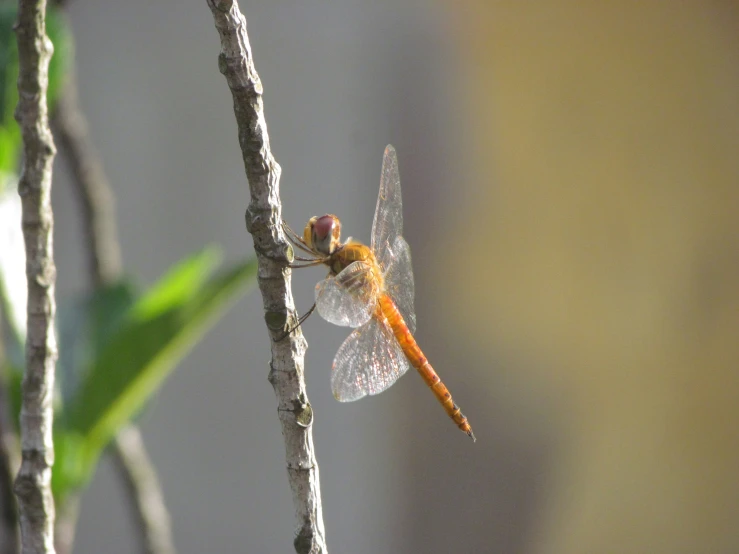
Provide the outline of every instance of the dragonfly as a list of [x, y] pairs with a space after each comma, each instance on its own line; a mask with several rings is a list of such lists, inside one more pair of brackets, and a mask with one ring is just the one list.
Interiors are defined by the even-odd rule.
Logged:
[[283, 221], [283, 227], [290, 242], [309, 257], [297, 256], [291, 266], [297, 268], [325, 265], [329, 268], [329, 275], [315, 286], [315, 302], [309, 311], [299, 319], [296, 329], [315, 309], [328, 323], [355, 328], [335, 355], [331, 377], [332, 392], [337, 401], [348, 402], [385, 391], [413, 366], [459, 429], [475, 441], [475, 436], [468, 421], [414, 339], [416, 317], [414, 309], [414, 280], [409, 245], [403, 237], [402, 199], [396, 150], [389, 144], [384, 152], [380, 188], [372, 228], [371, 247], [350, 238], [341, 242], [341, 221], [333, 213], [311, 218], [305, 227], [302, 238]]

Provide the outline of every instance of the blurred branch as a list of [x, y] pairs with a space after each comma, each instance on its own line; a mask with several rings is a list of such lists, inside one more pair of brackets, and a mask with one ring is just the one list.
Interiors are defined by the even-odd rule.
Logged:
[[60, 144], [61, 152], [69, 162], [74, 177], [73, 182], [77, 198], [81, 206], [82, 219], [87, 247], [88, 271], [93, 284], [97, 286], [115, 281], [120, 277], [122, 264], [120, 248], [116, 228], [114, 196], [97, 153], [88, 135], [88, 126], [78, 104], [75, 75], [71, 73], [68, 79], [63, 93], [59, 99], [53, 113], [53, 125]]
[[[0, 554], [18, 554], [18, 535], [17, 530], [18, 524], [17, 507], [12, 488], [12, 480], [17, 466], [14, 462], [12, 454], [6, 443], [8, 434], [4, 426], [8, 419], [3, 417], [0, 440], [4, 444], [0, 446]], [[0, 393], [6, 397], [7, 395], [3, 389]], [[0, 399], [0, 401], [6, 402], [6, 398]], [[5, 412], [7, 404], [2, 407]]]
[[18, 540], [18, 517], [16, 500], [13, 494], [13, 478], [19, 467], [20, 463], [17, 438], [10, 414], [9, 379], [8, 372], [3, 372], [6, 360], [3, 339], [3, 314], [0, 312], [0, 371], [6, 374], [0, 374], [0, 554], [17, 554], [19, 545]]
[[172, 554], [176, 553], [171, 534], [170, 520], [156, 472], [149, 458], [140, 432], [137, 426], [129, 425], [119, 432], [115, 440], [116, 453], [115, 460], [116, 464], [129, 492], [129, 500], [136, 502], [135, 511], [138, 517], [138, 524], [143, 533], [144, 551], [148, 554]]
[[24, 153], [22, 170], [18, 190], [22, 204], [22, 222], [26, 254], [26, 270], [28, 289], [26, 364], [22, 388], [22, 402], [20, 425], [22, 461], [14, 487], [18, 499], [22, 554], [54, 553], [54, 507], [51, 489], [51, 468], [54, 457], [52, 434], [53, 420], [52, 402], [57, 345], [54, 331], [56, 271], [53, 258], [53, 215], [51, 203], [52, 168], [55, 151], [53, 139], [48, 124], [47, 96], [48, 70], [53, 47], [46, 33], [46, 0], [19, 0], [18, 19], [16, 30], [19, 58], [19, 75], [18, 82], [19, 100], [15, 115], [22, 132]]
[[297, 553], [326, 553], [325, 534], [322, 513], [318, 465], [315, 457], [311, 427], [313, 419], [304, 381], [304, 355], [307, 345], [299, 328], [283, 340], [277, 340], [289, 326], [293, 327], [296, 319], [287, 264], [292, 255], [281, 229], [281, 204], [279, 194], [279, 180], [281, 169], [271, 153], [262, 100], [262, 84], [256, 71], [248, 38], [245, 19], [235, 0], [207, 0], [220, 36], [221, 48], [218, 63], [232, 93], [239, 140], [252, 199], [246, 212], [246, 229], [252, 234], [259, 265], [259, 284], [265, 311], [265, 317], [272, 340], [272, 358], [269, 379], [274, 388], [278, 403], [278, 411], [285, 443], [288, 474], [299, 527], [294, 543]]
[[[94, 287], [108, 284], [120, 278], [122, 270], [122, 262], [115, 215], [114, 195], [104, 171], [99, 157], [88, 135], [88, 126], [78, 104], [75, 75], [71, 74], [65, 89], [56, 106], [53, 121], [55, 130], [59, 138], [62, 153], [69, 162], [74, 176], [73, 183], [81, 207], [90, 279]], [[174, 554], [175, 550], [168, 513], [155, 469], [149, 458], [139, 429], [131, 424], [117, 436], [112, 445], [115, 462], [129, 498], [129, 502], [134, 510], [144, 552], [148, 554]], [[66, 549], [71, 547], [74, 534], [74, 521], [66, 522], [64, 537], [58, 536], [59, 544], [64, 543]], [[76, 518], [77, 510], [69, 510], [69, 517]]]

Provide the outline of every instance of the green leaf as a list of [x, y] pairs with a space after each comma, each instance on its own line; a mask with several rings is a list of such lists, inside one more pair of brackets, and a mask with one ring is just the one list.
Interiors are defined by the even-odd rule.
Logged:
[[[133, 287], [128, 281], [122, 280], [111, 285], [100, 287], [93, 292], [74, 298], [61, 298], [57, 304], [57, 332], [59, 344], [59, 356], [57, 362], [57, 388], [62, 393], [55, 398], [58, 403], [56, 407], [61, 408], [73, 397], [86, 377], [86, 373], [106, 342], [111, 338], [127, 312], [135, 302], [135, 295]], [[56, 417], [64, 417], [60, 410]]]
[[76, 460], [68, 466], [74, 469], [74, 475], [60, 475], [56, 487], [61, 495], [67, 486], [80, 486], [91, 474], [98, 456], [120, 428], [136, 416], [185, 354], [217, 319], [256, 279], [256, 262], [252, 260], [238, 264], [207, 279], [218, 257], [213, 250], [206, 250], [179, 264], [133, 305], [110, 332], [101, 334], [107, 338], [98, 342], [100, 349], [76, 395], [69, 401], [65, 409], [64, 432], [68, 442], [66, 447]]
[[61, 504], [66, 493], [85, 480], [90, 468], [94, 468], [97, 457], [91, 452], [83, 436], [68, 428], [64, 406], [76, 394], [86, 377], [85, 371], [90, 371], [91, 362], [113, 336], [136, 299], [133, 286], [126, 280], [100, 287], [93, 292], [76, 299], [59, 301], [57, 312], [57, 323], [59, 342], [59, 356], [57, 364], [56, 390], [61, 394], [54, 394], [55, 422], [54, 427], [55, 465], [52, 480], [52, 487], [57, 501]]
[[56, 506], [63, 506], [67, 494], [86, 482], [94, 469], [97, 456], [92, 456], [85, 438], [79, 434], [55, 422], [53, 437], [55, 456], [55, 460], [52, 475], [52, 491]]
[[115, 334], [118, 329], [123, 322], [126, 315], [136, 302], [136, 296], [133, 285], [129, 281], [122, 280], [113, 284], [98, 288], [91, 297], [89, 310], [90, 316], [90, 338], [93, 351], [98, 355]]
[[19, 153], [21, 142], [21, 137], [19, 128], [16, 123], [12, 123], [8, 126], [0, 126], [0, 194], [8, 187], [8, 183], [13, 181], [12, 177], [15, 173], [19, 158]]
[[16, 20], [17, 8], [16, 3], [2, 2], [0, 6], [0, 186], [4, 187], [9, 176], [16, 173], [20, 157], [21, 141], [20, 129], [14, 119], [14, 112], [18, 99], [17, 87], [18, 71], [18, 59], [17, 46], [13, 26]]
[[13, 111], [17, 102], [17, 90], [18, 60], [16, 39], [13, 28], [17, 18], [17, 2], [0, 2], [0, 111], [0, 124], [4, 125], [9, 121], [13, 121]]
[[151, 318], [185, 302], [195, 294], [203, 285], [220, 261], [220, 255], [217, 249], [210, 247], [178, 263], [149, 290], [135, 305], [136, 317], [144, 319]]
[[21, 386], [23, 374], [23, 369], [11, 361], [6, 359], [0, 366], [0, 379], [7, 395], [8, 406], [1, 407], [7, 409], [13, 424], [13, 429], [7, 432], [13, 431], [17, 434], [19, 431], [19, 417], [21, 405]]

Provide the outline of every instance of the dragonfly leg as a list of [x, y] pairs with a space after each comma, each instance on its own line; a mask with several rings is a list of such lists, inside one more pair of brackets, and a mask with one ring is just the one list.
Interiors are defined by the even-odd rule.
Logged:
[[292, 237], [288, 234], [287, 233], [287, 237], [291, 244], [296, 247], [300, 250], [304, 252], [313, 255], [315, 258], [315, 253], [311, 250], [303, 243], [302, 238], [300, 242], [298, 242]]
[[314, 256], [315, 256], [315, 253], [296, 232], [291, 229], [287, 223], [283, 219], [282, 225], [285, 232], [289, 241], [295, 246], [301, 250]]
[[312, 307], [302, 316], [299, 319], [296, 325], [291, 328], [276, 340], [276, 342], [282, 341], [295, 331], [299, 327], [300, 327], [305, 320], [315, 311], [316, 307], [316, 303], [314, 303]]
[[321, 259], [315, 259], [304, 263], [299, 264], [291, 263], [287, 263], [288, 267], [293, 268], [300, 268], [316, 266], [325, 263], [325, 261]]

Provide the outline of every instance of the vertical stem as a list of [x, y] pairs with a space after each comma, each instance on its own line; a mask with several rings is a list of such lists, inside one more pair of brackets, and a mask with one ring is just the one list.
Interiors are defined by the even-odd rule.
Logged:
[[20, 420], [22, 463], [14, 486], [19, 505], [22, 554], [54, 553], [54, 506], [51, 488], [51, 469], [54, 457], [52, 434], [53, 417], [52, 402], [57, 345], [54, 331], [56, 270], [53, 259], [53, 217], [51, 202], [52, 166], [55, 148], [49, 127], [47, 105], [48, 69], [53, 47], [46, 33], [45, 16], [46, 0], [19, 0], [18, 21], [16, 29], [19, 56], [18, 103], [15, 116], [21, 128], [24, 149], [23, 164], [18, 190], [22, 203], [22, 222], [26, 253], [26, 271], [28, 286], [26, 365], [22, 388], [22, 404]]
[[246, 212], [246, 228], [252, 235], [259, 265], [258, 276], [272, 348], [271, 370], [269, 376], [277, 398], [278, 410], [285, 445], [288, 476], [292, 491], [298, 527], [293, 546], [299, 554], [323, 554], [327, 553], [322, 511], [318, 463], [315, 454], [312, 433], [313, 412], [307, 397], [304, 375], [304, 356], [307, 346], [299, 328], [282, 340], [278, 340], [297, 320], [290, 285], [290, 270], [286, 267], [293, 254], [282, 231], [279, 186], [280, 168], [271, 152], [262, 99], [263, 87], [255, 68], [246, 28], [246, 21], [235, 0], [207, 0], [221, 39], [219, 68], [231, 89], [240, 145], [252, 199]]
[[137, 519], [137, 528], [141, 531], [142, 552], [149, 554], [175, 554], [175, 549], [171, 534], [170, 519], [154, 467], [148, 457], [139, 428], [134, 425], [128, 425], [117, 434], [115, 441], [116, 454], [114, 459], [119, 469], [119, 474], [129, 492], [128, 497], [133, 506], [133, 511]]

